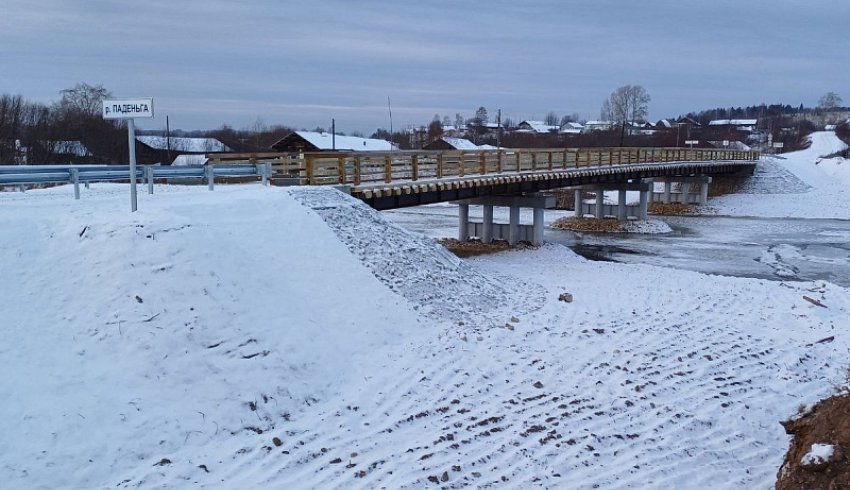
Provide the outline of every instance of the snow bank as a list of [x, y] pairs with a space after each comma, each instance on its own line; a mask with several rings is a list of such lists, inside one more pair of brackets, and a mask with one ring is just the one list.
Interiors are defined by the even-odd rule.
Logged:
[[846, 149], [847, 145], [832, 132], [823, 131], [810, 134], [811, 145], [806, 149], [774, 157], [764, 157], [758, 164], [755, 175], [744, 189], [742, 194], [728, 195], [710, 200], [710, 204], [719, 214], [739, 216], [818, 218], [850, 219], [850, 207], [841, 204], [850, 201], [850, 189], [848, 185], [850, 170], [841, 166], [843, 159], [822, 160], [824, 157]]
[[292, 195], [304, 205], [314, 210], [349, 248], [383, 283], [409, 300], [424, 314], [437, 319], [449, 318], [469, 324], [475, 319], [504, 317], [506, 310], [515, 313], [526, 313], [537, 308], [543, 299], [542, 289], [537, 285], [521, 281], [503, 281], [497, 276], [483, 275], [428, 237], [414, 234], [392, 223], [360, 201], [328, 188], [298, 188], [291, 191]]
[[409, 303], [387, 289], [340, 243], [322, 220], [280, 189], [219, 187], [213, 194], [201, 188], [140, 196], [139, 213], [128, 213], [124, 186], [97, 186], [76, 203], [63, 188], [6, 195], [0, 210], [0, 267], [6, 280], [0, 283], [0, 309], [3, 313], [0, 354], [5, 375], [0, 380], [0, 428], [7, 450], [0, 453], [0, 478], [12, 488], [111, 488], [124, 481], [156, 485], [165, 467], [153, 465], [167, 458], [170, 478], [191, 480], [203, 464], [211, 471], [243, 444], [244, 437], [273, 430], [289, 413], [333, 396], [343, 386], [386, 359], [378, 354], [384, 347], [409, 341], [423, 328]]

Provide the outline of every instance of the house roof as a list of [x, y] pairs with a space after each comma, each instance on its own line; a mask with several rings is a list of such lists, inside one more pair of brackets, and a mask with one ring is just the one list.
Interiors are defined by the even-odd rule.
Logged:
[[82, 157], [91, 156], [91, 154], [82, 142], [78, 141], [53, 141], [53, 150], [55, 154], [72, 155]]
[[549, 125], [542, 121], [530, 121], [526, 120], [521, 122], [518, 126], [526, 125], [533, 131], [537, 133], [547, 133], [560, 130], [560, 126], [554, 125]]
[[337, 135], [334, 138], [331, 133], [325, 133], [302, 131], [295, 131], [296, 134], [321, 150], [330, 150], [334, 149], [339, 150], [362, 151], [392, 151], [395, 147], [388, 141], [377, 139]]
[[757, 119], [720, 119], [716, 120], [709, 121], [709, 126], [727, 125], [740, 126], [753, 126], [757, 125], [758, 121]]
[[201, 138], [173, 137], [167, 138], [164, 136], [137, 136], [135, 140], [156, 150], [169, 150], [180, 152], [195, 153], [218, 152], [232, 152], [232, 150], [218, 140], [213, 138]]
[[443, 136], [440, 139], [454, 148], [458, 150], [492, 150], [499, 149], [495, 146], [489, 145], [488, 144], [482, 145], [477, 145], [471, 141], [467, 139], [461, 138], [447, 137]]
[[176, 157], [170, 165], [175, 166], [205, 165], [208, 160], [205, 155], [201, 154], [183, 154]]

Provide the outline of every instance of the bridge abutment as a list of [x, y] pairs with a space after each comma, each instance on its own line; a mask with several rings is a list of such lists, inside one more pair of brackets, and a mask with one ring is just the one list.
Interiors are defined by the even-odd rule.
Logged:
[[[492, 243], [493, 239], [507, 240], [510, 245], [515, 245], [521, 241], [527, 241], [536, 246], [543, 244], [544, 218], [544, 209], [555, 207], [555, 198], [551, 196], [527, 195], [523, 196], [489, 196], [463, 200], [457, 202], [459, 206], [459, 216], [458, 237], [462, 242], [472, 237], [479, 237], [483, 243]], [[509, 211], [509, 223], [494, 223], [494, 207], [507, 207]], [[474, 222], [469, 220], [469, 205], [483, 205], [483, 222]], [[532, 225], [520, 224], [521, 208], [532, 208], [533, 220]]]

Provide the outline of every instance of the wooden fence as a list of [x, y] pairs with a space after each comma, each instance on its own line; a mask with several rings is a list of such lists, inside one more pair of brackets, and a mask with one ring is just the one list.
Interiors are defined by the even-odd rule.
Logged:
[[471, 151], [406, 151], [384, 152], [322, 152], [291, 154], [283, 153], [231, 154], [208, 154], [211, 164], [238, 163], [272, 163], [275, 178], [288, 178], [297, 184], [316, 185], [347, 184], [357, 186], [380, 185], [402, 181], [419, 181], [454, 179], [492, 174], [513, 174], [525, 172], [551, 171], [574, 168], [688, 161], [757, 161], [760, 152], [715, 149], [662, 148], [616, 148], [514, 149]]

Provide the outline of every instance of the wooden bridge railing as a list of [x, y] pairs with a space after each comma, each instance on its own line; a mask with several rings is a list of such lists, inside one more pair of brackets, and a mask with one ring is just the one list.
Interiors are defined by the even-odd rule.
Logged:
[[658, 148], [618, 148], [512, 149], [472, 151], [406, 151], [384, 152], [319, 152], [294, 154], [280, 153], [232, 154], [207, 154], [212, 164], [241, 162], [258, 163], [271, 162], [276, 176], [298, 179], [298, 183], [313, 185], [347, 184], [356, 186], [385, 184], [402, 181], [415, 181], [460, 178], [490, 174], [502, 174], [588, 167], [687, 161], [757, 161], [760, 152], [716, 149]]

